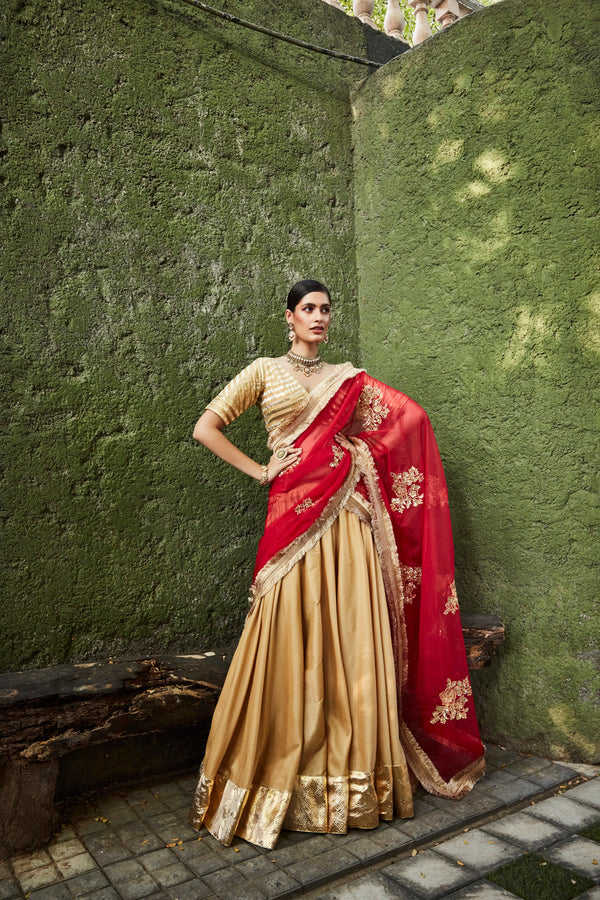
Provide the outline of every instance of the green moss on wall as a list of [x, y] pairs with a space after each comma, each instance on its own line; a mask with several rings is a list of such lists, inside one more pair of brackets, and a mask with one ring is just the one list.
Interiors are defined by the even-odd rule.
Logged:
[[[7, 374], [3, 398], [9, 412], [3, 539], [7, 563], [1, 612], [0, 670], [124, 653], [203, 649], [233, 639], [241, 626], [265, 504], [265, 492], [194, 444], [190, 432], [205, 403], [251, 358], [285, 351], [284, 299], [291, 282], [308, 275], [326, 280], [335, 292], [337, 318], [330, 359], [358, 359], [348, 85], [369, 70], [294, 48], [174, 3], [122, 0], [8, 0], [2, 6], [2, 208], [3, 358]], [[300, 37], [365, 57], [368, 29], [327, 5], [306, 0], [285, 3], [244, 2], [244, 16]], [[256, 459], [267, 459], [264, 428], [252, 413], [233, 427], [234, 438]], [[388, 38], [370, 39], [370, 51], [388, 59], [394, 47]], [[239, 2], [222, 4], [239, 14]]]
[[373, 75], [355, 95], [356, 232], [363, 363], [373, 374], [409, 393], [430, 412], [447, 470], [456, 543], [457, 575], [463, 610], [498, 614], [506, 624], [507, 639], [490, 666], [475, 677], [482, 726], [487, 737], [546, 754], [600, 760], [600, 626], [597, 571], [598, 482], [597, 459], [597, 379], [600, 344], [600, 290], [598, 280], [599, 8], [582, 0], [567, 4], [558, 0], [506, 1], [464, 20]]

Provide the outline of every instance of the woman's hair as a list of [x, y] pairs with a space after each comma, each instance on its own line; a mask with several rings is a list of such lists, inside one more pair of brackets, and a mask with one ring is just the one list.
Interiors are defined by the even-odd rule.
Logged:
[[287, 295], [287, 309], [293, 312], [298, 303], [308, 294], [314, 292], [320, 292], [326, 294], [331, 302], [330, 292], [325, 285], [318, 281], [310, 279], [306, 279], [295, 283]]

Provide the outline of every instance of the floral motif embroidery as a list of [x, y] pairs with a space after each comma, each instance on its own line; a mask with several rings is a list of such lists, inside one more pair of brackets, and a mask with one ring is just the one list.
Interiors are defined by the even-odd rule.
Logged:
[[337, 444], [332, 444], [331, 451], [332, 449], [333, 459], [330, 463], [330, 467], [335, 468], [339, 465], [344, 456], [343, 449]]
[[404, 591], [404, 599], [406, 603], [411, 603], [416, 597], [418, 587], [421, 583], [422, 573], [422, 567], [416, 567], [402, 566], [402, 575]]
[[311, 507], [314, 506], [314, 502], [311, 498], [307, 498], [295, 507], [295, 511], [297, 515], [301, 514], [302, 512]]
[[440, 694], [441, 705], [437, 706], [432, 718], [429, 724], [444, 724], [451, 720], [458, 719], [466, 719], [468, 712], [466, 708], [469, 696], [473, 696], [468, 676], [464, 680], [453, 681], [448, 677], [446, 687]]
[[390, 410], [383, 402], [382, 394], [380, 390], [367, 384], [362, 390], [357, 403], [355, 411], [355, 421], [360, 432], [366, 430], [368, 431], [377, 429], [381, 423], [387, 416]]
[[396, 474], [392, 473], [393, 489], [395, 496], [391, 502], [391, 506], [394, 511], [401, 513], [410, 508], [418, 506], [422, 504], [424, 499], [419, 486], [424, 480], [424, 476], [417, 468], [413, 466], [408, 471]]
[[444, 615], [452, 614], [458, 612], [459, 608], [458, 598], [457, 595], [455, 581], [453, 580], [450, 586], [450, 594], [447, 599], [444, 610]]

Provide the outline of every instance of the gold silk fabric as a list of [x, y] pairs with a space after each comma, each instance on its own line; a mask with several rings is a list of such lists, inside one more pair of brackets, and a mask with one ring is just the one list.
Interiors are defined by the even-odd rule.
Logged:
[[285, 364], [270, 358], [259, 358], [240, 372], [206, 407], [216, 413], [227, 425], [253, 405], [258, 405], [264, 418], [266, 428], [269, 432], [279, 423], [286, 420], [293, 411], [305, 400], [307, 392], [293, 375], [284, 368]]
[[384, 586], [378, 557], [368, 523], [345, 508], [317, 542], [254, 606], [247, 620], [216, 709], [189, 821], [198, 829], [203, 823], [214, 836], [228, 846], [236, 835], [266, 848], [273, 848], [281, 829], [344, 834], [349, 827], [374, 828], [381, 819], [413, 815], [411, 786], [405, 757], [400, 741], [394, 661]]

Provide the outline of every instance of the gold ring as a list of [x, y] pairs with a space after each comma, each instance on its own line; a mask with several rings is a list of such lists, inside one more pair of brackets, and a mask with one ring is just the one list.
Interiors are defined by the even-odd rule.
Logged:
[[276, 451], [275, 455], [277, 460], [283, 460], [287, 457], [288, 453], [288, 452], [287, 448], [281, 448]]

